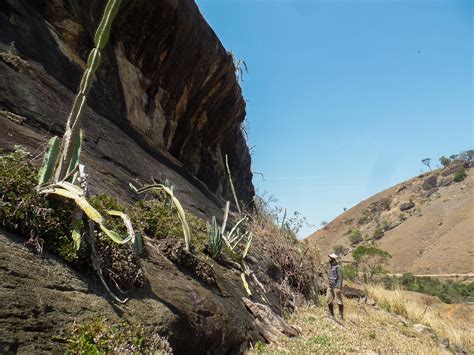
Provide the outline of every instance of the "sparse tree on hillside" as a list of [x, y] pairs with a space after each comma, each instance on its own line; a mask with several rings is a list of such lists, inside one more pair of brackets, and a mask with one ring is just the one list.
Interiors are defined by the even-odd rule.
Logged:
[[426, 159], [422, 159], [421, 162], [423, 164], [427, 166], [428, 166], [428, 167], [430, 171], [432, 170], [430, 165], [431, 163], [431, 158], [424, 158]]
[[323, 229], [327, 229], [327, 227], [329, 223], [327, 221], [323, 221], [319, 224], [324, 227], [323, 228]]
[[388, 262], [391, 257], [389, 253], [381, 249], [379, 249], [373, 246], [358, 246], [352, 253], [355, 264], [359, 271], [363, 272], [365, 281], [370, 281], [376, 275], [382, 275], [386, 273], [384, 267]]
[[445, 157], [446, 156], [443, 156], [439, 158], [440, 163], [445, 167], [449, 165], [451, 161], [450, 159]]

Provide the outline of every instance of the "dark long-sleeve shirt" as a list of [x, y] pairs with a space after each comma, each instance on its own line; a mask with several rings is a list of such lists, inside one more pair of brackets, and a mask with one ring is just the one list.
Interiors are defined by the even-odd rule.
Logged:
[[331, 264], [330, 267], [328, 276], [329, 280], [329, 287], [334, 288], [342, 288], [342, 273], [341, 266], [338, 264]]

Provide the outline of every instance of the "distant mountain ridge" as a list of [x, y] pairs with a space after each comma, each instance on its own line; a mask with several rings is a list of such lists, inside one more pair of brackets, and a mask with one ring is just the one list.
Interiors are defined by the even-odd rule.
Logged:
[[351, 261], [351, 251], [359, 245], [371, 243], [393, 255], [388, 270], [394, 273], [412, 272], [418, 274], [472, 274], [474, 270], [474, 175], [472, 171], [472, 161], [463, 161], [455, 160], [445, 167], [423, 174], [378, 193], [346, 211], [321, 229], [309, 236], [308, 241], [320, 250], [323, 255], [336, 249], [344, 261]]

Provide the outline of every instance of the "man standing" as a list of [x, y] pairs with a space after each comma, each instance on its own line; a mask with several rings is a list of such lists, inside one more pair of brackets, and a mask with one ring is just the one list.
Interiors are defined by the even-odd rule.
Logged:
[[330, 319], [334, 319], [334, 308], [333, 304], [334, 298], [339, 308], [339, 315], [341, 320], [345, 319], [343, 315], [344, 311], [344, 308], [342, 300], [342, 285], [343, 277], [341, 267], [337, 261], [338, 256], [333, 253], [328, 255], [329, 259], [330, 266], [328, 274], [329, 285], [328, 286], [326, 298], [329, 310], [329, 315]]

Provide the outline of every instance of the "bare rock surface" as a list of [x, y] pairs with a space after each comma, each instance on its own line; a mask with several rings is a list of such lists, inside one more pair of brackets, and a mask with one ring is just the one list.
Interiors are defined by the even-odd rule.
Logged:
[[[239, 275], [217, 265], [213, 266], [216, 283], [210, 284], [190, 276], [190, 272], [172, 263], [153, 247], [149, 246], [148, 256], [142, 263], [148, 281], [144, 287], [127, 295], [131, 299], [123, 305], [112, 302], [97, 279], [81, 274], [49, 255], [36, 256], [22, 244], [25, 240], [0, 230], [0, 353], [32, 353], [58, 351], [66, 345], [57, 336], [64, 336], [73, 324], [93, 320], [103, 315], [112, 322], [121, 318], [138, 323], [155, 332], [168, 338], [175, 353], [187, 353], [192, 349], [193, 353], [240, 353], [247, 347], [249, 342], [263, 339], [260, 325], [255, 322], [255, 316], [248, 311], [243, 300], [245, 293]], [[280, 319], [277, 314], [278, 308], [265, 306], [275, 319]], [[257, 296], [254, 300], [257, 304], [264, 301]], [[292, 334], [288, 325], [284, 334]]]
[[[85, 131], [85, 163], [91, 176], [93, 191], [110, 193], [124, 200], [130, 199], [129, 181], [135, 179], [145, 182], [171, 180], [186, 207], [199, 214], [216, 214], [224, 199], [231, 199], [231, 193], [224, 165], [224, 156], [228, 154], [238, 197], [249, 204], [254, 196], [250, 155], [241, 125], [245, 117], [245, 102], [236, 78], [233, 60], [202, 16], [193, 0], [152, 2], [125, 0], [115, 22], [110, 43], [104, 51], [99, 69], [87, 102], [88, 106], [82, 119]], [[95, 0], [77, 2], [66, 0], [43, 1], [5, 0], [0, 5], [0, 112], [0, 147], [12, 151], [14, 144], [21, 144], [39, 154], [44, 150], [46, 140], [53, 134], [61, 134], [83, 71], [88, 53], [93, 46], [92, 37], [103, 10], [104, 2]]]

